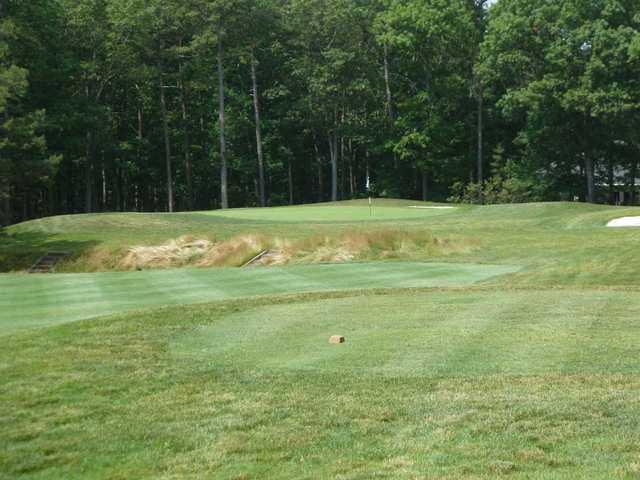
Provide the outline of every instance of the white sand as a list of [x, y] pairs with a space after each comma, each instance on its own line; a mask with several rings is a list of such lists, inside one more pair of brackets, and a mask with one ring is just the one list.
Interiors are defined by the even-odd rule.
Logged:
[[637, 216], [633, 217], [624, 217], [615, 219], [611, 221], [607, 224], [607, 227], [615, 228], [624, 227], [640, 227], [640, 217]]
[[447, 206], [410, 206], [407, 208], [426, 209], [453, 209], [457, 207]]

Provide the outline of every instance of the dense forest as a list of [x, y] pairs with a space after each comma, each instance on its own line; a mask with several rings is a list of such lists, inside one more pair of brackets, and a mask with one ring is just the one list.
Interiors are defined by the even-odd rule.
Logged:
[[250, 206], [268, 206], [356, 198], [371, 192], [381, 196], [487, 203], [545, 200], [574, 200], [634, 203], [640, 139], [640, 0], [230, 0], [0, 0], [0, 225], [52, 214], [110, 211], [179, 211]]

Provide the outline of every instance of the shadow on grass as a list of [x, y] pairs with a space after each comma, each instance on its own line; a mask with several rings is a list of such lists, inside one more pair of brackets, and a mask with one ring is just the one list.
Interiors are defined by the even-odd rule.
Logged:
[[64, 251], [70, 253], [71, 259], [76, 258], [89, 249], [99, 244], [99, 241], [74, 241], [56, 238], [58, 236], [39, 232], [32, 232], [10, 233], [3, 227], [0, 231], [0, 273], [20, 271], [28, 269], [40, 257], [50, 251]]

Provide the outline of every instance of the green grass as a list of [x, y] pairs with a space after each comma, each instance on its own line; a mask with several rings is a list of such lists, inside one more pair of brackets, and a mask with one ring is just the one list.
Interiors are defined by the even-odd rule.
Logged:
[[[640, 303], [638, 292], [558, 290], [510, 291], [489, 289], [477, 291], [421, 291], [375, 295], [362, 293], [319, 295], [165, 309], [73, 323], [8, 337], [0, 351], [1, 378], [0, 401], [5, 407], [0, 418], [0, 476], [7, 478], [347, 478], [351, 479], [476, 478], [637, 478], [640, 453], [639, 354], [640, 330], [637, 326]], [[329, 334], [344, 333], [348, 342], [339, 346], [327, 344]]]
[[270, 295], [297, 292], [343, 290], [370, 288], [408, 288], [465, 286], [499, 275], [516, 272], [517, 268], [505, 266], [463, 264], [435, 264], [403, 262], [308, 265], [246, 269], [229, 268], [219, 269], [181, 269], [83, 274], [35, 275], [0, 275], [0, 336], [22, 329], [84, 319], [128, 310], [175, 304], [186, 304], [259, 295]]
[[[380, 200], [371, 219], [366, 201], [264, 210], [254, 209], [186, 214], [110, 214], [55, 217], [13, 226], [0, 232], [0, 270], [20, 269], [45, 249], [69, 249], [76, 255], [62, 270], [93, 271], [92, 257], [122, 253], [131, 245], [157, 245], [184, 234], [221, 240], [249, 233], [300, 240], [319, 235], [330, 237], [364, 230], [421, 232], [471, 248], [416, 251], [411, 260], [248, 269], [189, 269], [47, 275], [0, 274], [0, 478], [115, 478], [318, 479], [513, 478], [517, 479], [640, 478], [640, 229], [606, 229], [606, 223], [616, 217], [640, 215], [640, 209], [565, 203], [492, 206], [462, 206], [453, 210], [408, 209], [417, 202]], [[346, 335], [346, 344], [329, 345], [329, 335]]]
[[299, 206], [259, 209], [253, 208], [245, 209], [220, 210], [202, 213], [218, 218], [252, 221], [286, 223], [310, 222], [315, 223], [357, 222], [390, 221], [411, 219], [428, 220], [434, 217], [451, 213], [450, 209], [430, 208], [415, 209], [411, 206], [425, 206], [424, 202], [404, 202], [400, 203], [374, 200], [370, 209], [363, 201], [353, 202], [341, 202], [337, 204], [320, 204], [309, 206]]
[[[359, 229], [427, 230], [437, 237], [448, 238], [457, 243], [477, 246], [471, 249], [413, 258], [418, 261], [520, 265], [523, 270], [509, 282], [526, 286], [549, 285], [605, 286], [616, 285], [640, 285], [640, 276], [636, 274], [640, 266], [640, 229], [606, 229], [608, 220], [623, 216], [640, 215], [640, 208], [597, 206], [574, 203], [552, 203], [479, 207], [475, 206], [461, 206], [453, 210], [415, 210], [407, 207], [421, 202], [377, 200], [380, 209], [399, 210], [424, 217], [398, 220], [345, 221], [339, 212], [358, 209], [365, 217], [368, 213], [367, 201], [347, 202], [345, 206], [329, 205], [272, 209], [281, 212], [294, 212], [289, 218], [280, 213], [270, 213], [270, 209], [234, 210], [220, 214], [105, 214], [56, 217], [29, 222], [11, 227], [0, 233], [0, 272], [27, 267], [48, 248], [75, 251], [75, 257], [61, 271], [84, 272], [116, 267], [117, 262], [102, 261], [125, 253], [130, 245], [157, 245], [186, 234], [202, 237], [224, 239], [238, 235], [254, 233], [297, 239], [320, 235], [332, 236]], [[319, 221], [311, 212], [305, 220], [304, 210], [337, 216], [334, 222]], [[283, 221], [252, 220], [244, 217], [280, 217]]]

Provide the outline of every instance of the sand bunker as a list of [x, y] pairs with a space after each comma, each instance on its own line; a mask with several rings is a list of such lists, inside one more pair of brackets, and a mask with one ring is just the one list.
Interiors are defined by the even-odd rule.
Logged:
[[639, 215], [634, 217], [624, 217], [615, 219], [611, 221], [606, 226], [612, 228], [629, 227], [640, 227], [640, 219]]
[[449, 206], [410, 206], [407, 208], [422, 209], [453, 209], [457, 207]]

